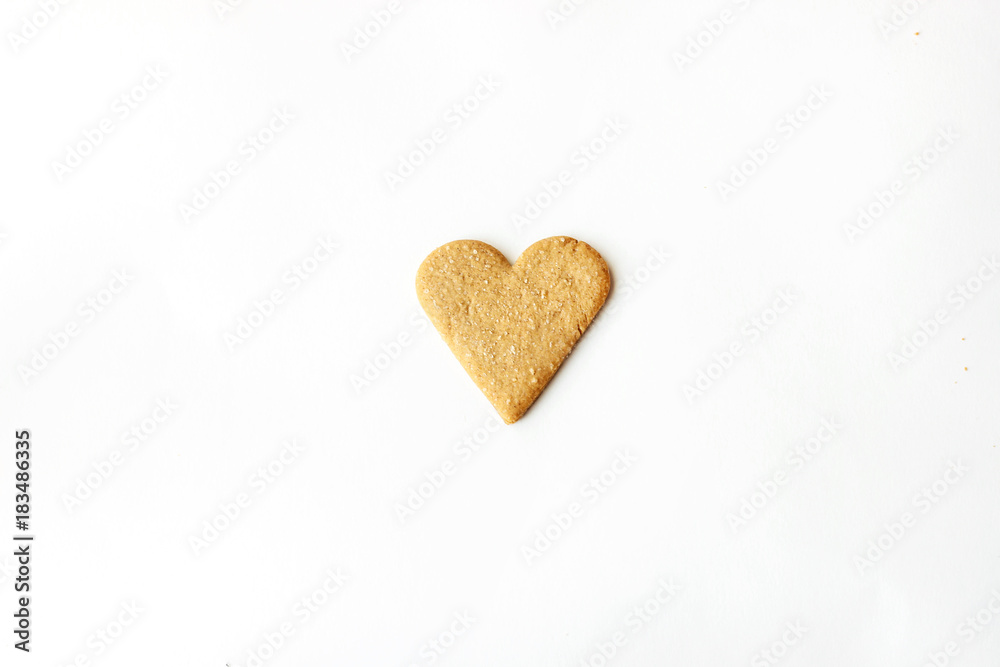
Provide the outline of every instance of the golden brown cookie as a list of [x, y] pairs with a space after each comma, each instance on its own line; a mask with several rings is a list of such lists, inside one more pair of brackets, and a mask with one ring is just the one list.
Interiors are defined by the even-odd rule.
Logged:
[[416, 281], [417, 292], [422, 308], [462, 365], [508, 425], [517, 421], [537, 398], [605, 302], [610, 289], [610, 271], [600, 254], [587, 244], [568, 237], [551, 237], [534, 243], [511, 265], [498, 250], [480, 241], [462, 240], [449, 243], [431, 252], [418, 269]]

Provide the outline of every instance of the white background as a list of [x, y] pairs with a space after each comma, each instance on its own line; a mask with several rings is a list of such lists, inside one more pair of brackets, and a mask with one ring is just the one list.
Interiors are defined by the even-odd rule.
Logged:
[[[266, 665], [505, 665], [598, 665], [616, 632], [626, 639], [608, 665], [763, 665], [839, 665], [998, 664], [1000, 567], [998, 427], [1000, 279], [982, 263], [998, 254], [1000, 6], [992, 2], [793, 1], [684, 3], [590, 1], [552, 26], [552, 2], [406, 2], [357, 54], [343, 50], [388, 3], [245, 2], [228, 12], [210, 2], [73, 0], [45, 19], [35, 1], [11, 0], [2, 10], [3, 161], [0, 242], [3, 540], [13, 534], [14, 431], [32, 432], [32, 653], [13, 650], [13, 546], [1, 550], [3, 665], [246, 665], [263, 644]], [[454, 448], [495, 414], [435, 332], [421, 323], [412, 281], [422, 257], [444, 242], [469, 237], [493, 244], [512, 260], [533, 241], [552, 235], [576, 236], [604, 254], [616, 280], [606, 311], [522, 421], [495, 430], [468, 461]], [[447, 137], [398, 188], [385, 177], [439, 126]], [[453, 474], [404, 522], [396, 506], [450, 460]], [[562, 169], [573, 182], [524, 227], [512, 222]], [[729, 197], [718, 187], [771, 137], [778, 149]], [[225, 340], [275, 288], [283, 303], [238, 346]], [[295, 118], [249, 161], [240, 148], [283, 107]], [[320, 237], [340, 246], [295, 290], [284, 276], [312, 254]], [[242, 168], [198, 215], [182, 212], [231, 159]], [[583, 489], [618, 453], [636, 459], [593, 503]], [[293, 439], [302, 450], [261, 493], [251, 477]], [[585, 170], [573, 161], [611, 118], [626, 127]], [[902, 191], [861, 235], [845, 229], [897, 179]], [[213, 520], [243, 492], [251, 503], [201, 549], [191, 545]], [[448, 110], [475, 94], [481, 76], [499, 84], [460, 125], [446, 121]], [[679, 590], [637, 627], [630, 613], [657, 593], [661, 577]], [[803, 466], [791, 459], [829, 419], [838, 430]], [[475, 621], [442, 655], [430, 648], [463, 612]], [[285, 621], [295, 631], [272, 656], [265, 641]], [[548, 526], [575, 501], [584, 512], [563, 530]], [[318, 590], [337, 567], [349, 580], [330, 596]], [[310, 594], [325, 602], [303, 622], [295, 605]], [[537, 557], [524, 555], [547, 527], [557, 537]], [[383, 369], [359, 391], [350, 380], [376, 361]], [[85, 138], [107, 117], [113, 129], [90, 151]], [[907, 170], [925, 149], [936, 160], [915, 180]], [[66, 174], [58, 167], [81, 142], [88, 155]], [[142, 611], [118, 636], [120, 609], [134, 602]], [[777, 318], [768, 310], [783, 289], [794, 304]], [[177, 405], [161, 424], [149, 420], [160, 399]], [[726, 368], [712, 365], [735, 342], [744, 347]], [[122, 434], [145, 427], [150, 434], [132, 450]], [[932, 147], [940, 130], [958, 136], [938, 155]], [[118, 293], [103, 292], [122, 269], [131, 279]], [[804, 120], [790, 134], [779, 125], [796, 110]], [[968, 471], [946, 475], [950, 460]], [[106, 301], [95, 316], [86, 300]]]

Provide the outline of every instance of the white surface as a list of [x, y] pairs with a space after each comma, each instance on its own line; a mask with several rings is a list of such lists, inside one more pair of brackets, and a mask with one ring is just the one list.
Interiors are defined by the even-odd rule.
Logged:
[[[5, 38], [0, 271], [4, 516], [12, 515], [13, 431], [28, 427], [33, 443], [33, 650], [29, 657], [11, 649], [11, 549], [3, 548], [4, 665], [239, 665], [287, 620], [295, 632], [265, 665], [431, 665], [427, 646], [465, 612], [476, 620], [434, 665], [581, 665], [620, 631], [626, 639], [611, 665], [762, 665], [772, 647], [783, 665], [921, 665], [955, 641], [948, 665], [997, 665], [1000, 617], [971, 632], [963, 624], [1000, 591], [998, 361], [1000, 278], [987, 280], [970, 302], [950, 293], [1000, 251], [997, 212], [1000, 6], [992, 2], [926, 3], [885, 37], [878, 24], [893, 17], [891, 2], [586, 3], [553, 29], [545, 17], [557, 2], [408, 2], [350, 63], [340, 46], [388, 3], [246, 2], [219, 18], [212, 2], [77, 2], [67, 4], [16, 52]], [[571, 234], [604, 254], [617, 281], [607, 311], [521, 422], [500, 429], [471, 457], [460, 443], [495, 414], [435, 333], [422, 324], [412, 282], [421, 258], [445, 241], [476, 237], [515, 257], [533, 241]], [[445, 142], [395, 191], [383, 175], [438, 127]], [[530, 566], [521, 549], [574, 501], [584, 513]], [[230, 351], [224, 338], [275, 288], [285, 300], [247, 342]], [[206, 210], [185, 223], [180, 208], [232, 159], [241, 170]], [[112, 133], [61, 182], [51, 165], [107, 117]], [[843, 227], [898, 178], [901, 192], [886, 214], [852, 243]], [[573, 181], [529, 226], [517, 230], [510, 218], [564, 169]], [[455, 472], [404, 525], [393, 508], [448, 460]], [[196, 556], [189, 540], [242, 492], [251, 500], [228, 529]], [[770, 138], [776, 153], [724, 202], [717, 183]], [[370, 386], [357, 393], [349, 380], [401, 333], [412, 338]], [[734, 342], [744, 350], [702, 396], [689, 403], [683, 390]], [[673, 57], [726, 8], [733, 20], [693, 62], [680, 69]], [[18, 369], [71, 322], [79, 331], [37, 376], [23, 382]], [[65, 498], [117, 449], [122, 465], [72, 512]], [[889, 356], [942, 308], [947, 319], [908, 362], [895, 370]], [[240, 145], [284, 107], [295, 117], [252, 161]], [[341, 246], [303, 284], [284, 276], [328, 235]], [[599, 135], [609, 118], [626, 124], [605, 153], [582, 170], [577, 147]], [[293, 607], [323, 585], [329, 567], [350, 579], [306, 620]], [[917, 181], [906, 164], [948, 128], [959, 136]], [[120, 437], [152, 414], [159, 398], [178, 408], [132, 451]], [[786, 480], [746, 524], [734, 530], [728, 517], [778, 474]], [[636, 459], [598, 499], [583, 487], [621, 451]], [[907, 511], [914, 520], [871, 568], [856, 561]], [[303, 449], [271, 485], [252, 477], [292, 439]], [[93, 320], [78, 305], [100, 294], [120, 269], [133, 278]], [[143, 610], [108, 650], [95, 635], [133, 601]], [[448, 110], [476, 91], [481, 76], [500, 83], [459, 126]], [[803, 466], [794, 457], [825, 419], [838, 423], [836, 435]], [[628, 615], [657, 592], [661, 577], [680, 588], [646, 623]], [[831, 94], [794, 133], [780, 125], [816, 88]], [[158, 65], [166, 74], [125, 117], [120, 101]], [[0, 27], [16, 32], [38, 5], [21, 0], [5, 3]], [[945, 475], [950, 460], [967, 468], [935, 503], [916, 498]], [[773, 322], [767, 309], [784, 290], [794, 303]], [[657, 271], [640, 270], [655, 250], [671, 254]]]

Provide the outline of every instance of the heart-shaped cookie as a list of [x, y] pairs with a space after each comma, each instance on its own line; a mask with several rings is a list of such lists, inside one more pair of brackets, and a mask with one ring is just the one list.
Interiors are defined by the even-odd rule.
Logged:
[[500, 251], [481, 241], [459, 240], [435, 249], [422, 263], [416, 277], [417, 294], [422, 307], [446, 343], [507, 424], [516, 422], [537, 398], [605, 302], [611, 283], [609, 268], [599, 253], [587, 244], [568, 237], [551, 237], [534, 243], [511, 265]]

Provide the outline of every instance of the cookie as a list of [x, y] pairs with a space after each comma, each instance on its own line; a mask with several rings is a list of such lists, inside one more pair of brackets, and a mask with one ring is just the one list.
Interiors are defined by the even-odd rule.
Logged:
[[551, 237], [534, 243], [511, 265], [500, 251], [481, 241], [461, 240], [447, 244], [430, 253], [419, 268], [416, 279], [417, 296], [425, 312], [458, 360], [507, 424], [515, 423], [537, 398], [605, 302], [611, 286], [610, 270], [601, 255], [587, 244], [568, 237]]

